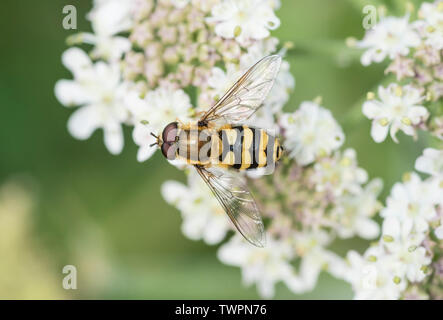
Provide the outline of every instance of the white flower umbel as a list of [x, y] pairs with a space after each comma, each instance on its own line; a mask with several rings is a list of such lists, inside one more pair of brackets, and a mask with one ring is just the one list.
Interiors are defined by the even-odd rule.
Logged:
[[277, 76], [274, 84], [269, 94], [264, 103], [264, 107], [270, 109], [274, 112], [280, 112], [285, 104], [288, 102], [290, 94], [294, 89], [295, 85], [295, 80], [290, 71], [290, 66], [287, 61], [283, 60], [280, 67], [280, 70]]
[[215, 5], [212, 9], [212, 16], [206, 19], [209, 22], [215, 22], [215, 33], [224, 38], [230, 39], [235, 38], [239, 43], [244, 44], [251, 40], [262, 40], [270, 35], [269, 30], [273, 30], [279, 27], [280, 21], [274, 14], [272, 3], [266, 0], [222, 0], [220, 4]]
[[439, 150], [431, 148], [426, 148], [421, 156], [416, 160], [415, 165], [415, 169], [421, 172], [425, 173], [443, 180], [443, 150]]
[[443, 240], [443, 221], [440, 221], [441, 225], [435, 229], [435, 234], [438, 239]]
[[379, 245], [368, 249], [363, 256], [352, 250], [348, 252], [347, 256], [348, 266], [348, 270], [343, 273], [346, 280], [352, 285], [355, 296], [354, 299], [361, 300], [366, 300], [370, 299], [379, 300], [386, 300], [399, 299], [401, 296], [401, 292], [405, 289], [407, 285], [406, 281], [403, 281], [395, 276], [398, 266], [398, 264], [394, 257], [387, 254], [384, 251]]
[[367, 172], [363, 169], [358, 167], [355, 149], [346, 149], [343, 153], [337, 152], [331, 157], [325, 157], [318, 160], [314, 165], [314, 173], [312, 177], [312, 181], [316, 186], [316, 190], [320, 192], [326, 191], [330, 194], [336, 197], [339, 197], [346, 193], [357, 194], [361, 191], [361, 185], [367, 182], [368, 178]]
[[416, 173], [406, 174], [404, 183], [396, 183], [393, 187], [390, 195], [387, 200], [387, 206], [381, 211], [380, 215], [385, 219], [391, 217], [401, 220], [404, 227], [409, 232], [424, 232], [429, 229], [428, 222], [432, 221], [437, 215], [436, 207], [438, 204], [439, 195], [441, 198], [441, 190], [437, 189], [434, 184], [427, 181], [422, 181]]
[[[268, 115], [274, 115], [280, 112], [289, 99], [289, 94], [294, 88], [295, 84], [295, 80], [289, 70], [289, 63], [283, 60], [274, 84], [270, 92], [264, 101], [263, 106], [258, 112], [258, 118], [267, 118]], [[241, 76], [249, 67], [271, 52], [262, 55], [258, 55], [256, 60], [255, 58], [247, 59], [249, 63], [240, 63], [239, 67], [233, 64], [227, 64], [227, 68], [226, 72], [218, 67], [213, 67], [207, 82], [210, 90], [210, 94], [212, 98], [217, 99], [221, 97]], [[272, 120], [272, 126], [265, 126], [268, 128], [274, 127], [276, 121]]]
[[426, 248], [421, 245], [426, 236], [422, 233], [411, 233], [408, 225], [408, 221], [403, 222], [403, 221], [395, 217], [387, 217], [383, 223], [383, 234], [382, 241], [386, 251], [393, 257], [394, 261], [398, 261], [398, 265], [395, 276], [401, 279], [406, 279], [411, 282], [417, 282], [421, 281], [426, 277], [426, 273], [423, 272], [423, 268], [431, 263], [431, 258], [426, 253]]
[[[188, 183], [187, 185], [174, 181], [168, 181], [163, 184], [161, 190], [163, 198], [169, 203], [177, 208], [181, 213], [183, 220], [182, 227], [182, 231], [185, 236], [193, 240], [203, 240], [209, 244], [215, 244], [220, 242], [225, 236], [227, 231], [231, 229], [229, 219], [221, 206], [210, 190], [195, 171], [188, 175]], [[249, 243], [245, 245], [253, 247]]]
[[[265, 99], [263, 108], [270, 109], [273, 114], [281, 111], [283, 107], [289, 99], [289, 95], [293, 90], [295, 86], [295, 80], [290, 71], [290, 66], [287, 61], [283, 60], [281, 64], [280, 69], [274, 84], [266, 99]], [[272, 37], [254, 43], [253, 45], [249, 47], [247, 53], [242, 55], [240, 59], [240, 70], [245, 71], [251, 66], [265, 56], [276, 52], [278, 43], [278, 39]]]
[[333, 117], [330, 111], [318, 105], [316, 102], [303, 102], [298, 110], [291, 114], [284, 114], [281, 119], [281, 124], [286, 136], [285, 147], [288, 151], [290, 157], [295, 158], [298, 163], [302, 165], [307, 165], [313, 162], [317, 157], [329, 155], [333, 151], [339, 148], [343, 143], [345, 138], [342, 129]]
[[73, 73], [74, 80], [59, 80], [55, 87], [55, 95], [62, 104], [66, 106], [81, 106], [78, 110], [73, 113], [68, 122], [68, 130], [75, 138], [83, 140], [89, 138], [96, 129], [101, 128], [104, 130], [104, 141], [107, 148], [112, 154], [119, 154], [122, 150], [124, 143], [123, 133], [121, 124], [127, 120], [128, 114], [123, 102], [126, 91], [126, 86], [121, 83], [119, 66], [115, 64], [107, 64], [103, 62], [92, 63], [88, 56], [81, 50], [77, 48], [71, 48], [64, 52], [62, 59], [64, 65]]
[[218, 67], [213, 67], [207, 81], [209, 88], [211, 91], [211, 95], [214, 100], [215, 101], [221, 98], [224, 93], [240, 78], [242, 74], [242, 70], [239, 70], [236, 65], [232, 64], [227, 64], [226, 68], [227, 70], [225, 71]]
[[358, 236], [365, 239], [375, 239], [379, 234], [379, 226], [372, 218], [379, 210], [382, 207], [377, 198], [382, 188], [382, 181], [379, 179], [373, 179], [366, 187], [356, 194], [346, 193], [338, 199], [337, 205], [332, 209], [331, 216], [331, 223], [337, 232], [338, 236], [342, 238], [349, 238], [354, 236]]
[[371, 131], [371, 135], [375, 142], [379, 143], [385, 140], [388, 133], [389, 132], [392, 139], [397, 143], [396, 133], [400, 130], [406, 134], [412, 136], [416, 135], [416, 126], [427, 119], [429, 113], [425, 107], [420, 104], [425, 100], [421, 90], [410, 85], [403, 86], [393, 83], [387, 87], [379, 86], [378, 93], [380, 101], [374, 99], [366, 101], [363, 105], [363, 112], [366, 117], [373, 120]]
[[190, 3], [191, 0], [171, 0], [172, 3], [175, 7], [180, 9], [183, 8]]
[[150, 158], [157, 148], [149, 146], [156, 141], [150, 133], [160, 134], [165, 126], [169, 123], [177, 120], [188, 121], [191, 107], [190, 98], [184, 91], [180, 89], [176, 90], [169, 87], [160, 87], [151, 91], [149, 91], [142, 99], [137, 91], [131, 92], [126, 99], [126, 104], [132, 116], [132, 122], [134, 126], [133, 135], [134, 142], [139, 146], [139, 150], [137, 156], [138, 161], [142, 162]]
[[357, 47], [367, 49], [361, 58], [361, 63], [366, 66], [374, 62], [378, 63], [384, 60], [388, 56], [392, 61], [397, 55], [406, 56], [409, 52], [409, 48], [418, 46], [420, 43], [420, 37], [409, 23], [409, 15], [401, 18], [393, 17], [382, 17], [377, 25], [366, 33], [362, 41], [357, 42]]
[[221, 246], [218, 252], [218, 257], [220, 261], [226, 264], [240, 267], [242, 270], [242, 278], [245, 285], [257, 284], [258, 291], [261, 296], [265, 298], [270, 298], [274, 296], [274, 284], [280, 281], [285, 281], [292, 276], [292, 267], [289, 261], [293, 256], [293, 250], [289, 243], [275, 240], [271, 236], [267, 235], [267, 242], [265, 248], [259, 248], [251, 245], [240, 236], [236, 235], [227, 242]]
[[419, 12], [419, 17], [421, 20], [416, 21], [416, 25], [425, 38], [425, 44], [431, 46], [437, 50], [443, 50], [443, 1], [438, 0], [433, 3], [424, 2], [421, 6]]
[[315, 288], [319, 276], [322, 271], [329, 271], [332, 273], [342, 265], [343, 259], [325, 248], [332, 240], [331, 235], [322, 230], [306, 230], [303, 232], [295, 232], [291, 240], [292, 240], [296, 258], [300, 258], [300, 265], [296, 273], [286, 279], [285, 281], [290, 290], [295, 293], [301, 293], [309, 291]]
[[[428, 182], [433, 189], [436, 190], [434, 193], [436, 197], [435, 201], [439, 203], [440, 211], [443, 209], [443, 150], [439, 150], [431, 148], [426, 148], [421, 156], [416, 160], [415, 165], [415, 170], [432, 175]], [[434, 232], [436, 237], [441, 240], [443, 239], [443, 216], [440, 212], [440, 217], [436, 222], [441, 224], [435, 228]]]

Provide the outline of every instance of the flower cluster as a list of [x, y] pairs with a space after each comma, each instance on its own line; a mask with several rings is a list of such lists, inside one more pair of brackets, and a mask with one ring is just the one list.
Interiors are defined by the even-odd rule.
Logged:
[[441, 267], [443, 260], [443, 235], [442, 231], [443, 213], [443, 179], [442, 152], [435, 149], [425, 149], [424, 154], [417, 159], [415, 168], [419, 171], [431, 174], [426, 180], [422, 180], [417, 173], [409, 173], [404, 175], [403, 182], [394, 185], [388, 198], [386, 206], [380, 213], [383, 218], [382, 235], [379, 241], [375, 243], [362, 255], [352, 251], [347, 254], [349, 264], [342, 276], [352, 284], [357, 299], [422, 299], [426, 298], [439, 299], [443, 298], [442, 286], [443, 282], [443, 275]]
[[438, 0], [433, 3], [423, 2], [416, 18], [410, 13], [403, 17], [383, 16], [374, 28], [368, 31], [362, 40], [355, 43], [356, 47], [366, 49], [361, 58], [362, 64], [366, 66], [374, 62], [378, 63], [388, 59], [391, 61], [384, 74], [394, 74], [397, 82], [392, 82], [386, 87], [380, 86], [378, 90], [378, 100], [374, 93], [370, 92], [367, 100], [363, 106], [363, 112], [366, 117], [372, 120], [371, 134], [375, 142], [381, 142], [385, 140], [388, 132], [394, 141], [398, 142], [396, 134], [399, 130], [410, 136], [416, 136], [417, 129], [429, 131], [434, 135], [443, 140], [443, 111], [441, 102], [443, 95], [443, 63], [442, 59], [443, 47], [443, 1]]
[[[275, 83], [262, 108], [249, 121], [255, 126], [274, 130], [281, 138], [286, 154], [272, 175], [258, 177], [260, 173], [247, 173], [247, 181], [265, 221], [267, 243], [265, 248], [255, 248], [238, 235], [228, 237], [233, 227], [217, 200], [197, 174], [190, 170], [187, 183], [168, 181], [161, 186], [164, 199], [179, 210], [183, 218], [182, 231], [191, 240], [201, 240], [212, 245], [219, 244], [218, 257], [223, 263], [240, 267], [245, 285], [256, 284], [262, 297], [273, 297], [276, 282], [283, 282], [294, 294], [314, 289], [320, 272], [326, 271], [351, 283], [357, 298], [443, 298], [443, 161], [443, 151], [428, 147], [416, 161], [415, 170], [430, 176], [424, 179], [417, 173], [406, 174], [402, 182], [394, 185], [384, 207], [377, 199], [383, 185], [380, 179], [369, 180], [367, 172], [359, 167], [355, 150], [342, 148], [345, 140], [344, 132], [329, 110], [321, 106], [321, 99], [302, 102], [299, 108], [290, 113], [282, 110], [295, 84], [288, 61], [283, 61]], [[77, 108], [68, 120], [68, 130], [77, 139], [88, 139], [96, 129], [103, 129], [105, 146], [113, 154], [121, 153], [124, 145], [123, 125], [133, 126], [132, 137], [138, 148], [137, 160], [148, 160], [157, 149], [149, 146], [155, 141], [149, 133], [160, 133], [166, 124], [177, 119], [187, 122], [216, 102], [246, 69], [265, 56], [274, 53], [284, 55], [287, 49], [270, 33], [281, 24], [275, 12], [280, 6], [279, 0], [96, 0], [89, 15], [94, 33], [79, 33], [68, 38], [70, 45], [85, 44], [91, 46], [88, 53], [77, 47], [70, 48], [62, 56], [63, 63], [72, 73], [74, 79], [57, 81], [55, 95], [64, 106]], [[371, 135], [376, 142], [383, 142], [389, 134], [396, 143], [398, 130], [416, 138], [418, 129], [428, 131], [443, 141], [443, 61], [443, 0], [424, 3], [416, 16], [411, 13], [402, 18], [385, 17], [357, 43], [357, 47], [366, 49], [360, 61], [365, 65], [390, 59], [386, 74], [394, 74], [397, 79], [386, 85], [379, 86], [377, 94], [369, 93], [362, 113], [372, 121]], [[344, 260], [330, 246], [334, 241], [354, 237], [378, 240], [362, 254], [351, 250]], [[383, 222], [381, 228], [372, 218], [379, 212]]]
[[[98, 128], [103, 129], [106, 148], [113, 154], [121, 153], [124, 143], [122, 125], [133, 126], [133, 140], [139, 147], [137, 159], [144, 162], [154, 153], [152, 132], [159, 133], [166, 124], [177, 119], [186, 122], [217, 101], [245, 70], [264, 56], [277, 52], [284, 56], [286, 50], [270, 32], [279, 26], [280, 22], [274, 12], [281, 4], [276, 0], [158, 0], [133, 0], [129, 1], [107, 0], [96, 0], [89, 16], [95, 34], [82, 33], [69, 37], [68, 44], [86, 43], [93, 46], [88, 54], [76, 47], [67, 50], [62, 56], [63, 64], [73, 73], [73, 80], [61, 80], [56, 84], [55, 93], [60, 102], [69, 108], [79, 106], [68, 121], [69, 132], [78, 139], [87, 139]], [[381, 207], [377, 199], [382, 185], [378, 179], [368, 182], [368, 174], [357, 165], [356, 154], [352, 149], [340, 150], [345, 138], [343, 131], [329, 110], [322, 107], [319, 99], [303, 102], [295, 112], [287, 113], [282, 111], [295, 84], [288, 61], [283, 61], [274, 85], [262, 108], [249, 121], [258, 127], [272, 129], [281, 135], [288, 156], [273, 175], [255, 179], [260, 174], [250, 174], [248, 180], [267, 225], [267, 245], [263, 250], [253, 247], [236, 234], [220, 247], [218, 254], [220, 260], [224, 263], [241, 267], [245, 284], [256, 284], [261, 295], [267, 297], [273, 296], [275, 282], [282, 281], [294, 292], [298, 293], [313, 289], [322, 270], [326, 270], [339, 276], [345, 262], [328, 247], [336, 238], [346, 239], [356, 236], [371, 240], [379, 235], [379, 226], [371, 219]], [[187, 184], [169, 180], [162, 187], [162, 194], [166, 201], [179, 209], [183, 217], [182, 232], [191, 239], [204, 241], [209, 244], [220, 244], [233, 228], [222, 208], [205, 184], [195, 172], [189, 172]]]
[[[139, 147], [137, 160], [146, 161], [157, 149], [149, 147], [154, 141], [151, 132], [159, 133], [166, 124], [177, 119], [186, 122], [214, 103], [245, 70], [264, 56], [277, 52], [279, 48], [278, 40], [270, 36], [270, 31], [278, 27], [280, 23], [274, 12], [280, 5], [279, 0], [244, 0], [240, 1], [224, 0], [131, 0], [127, 1], [111, 0], [96, 0], [88, 17], [91, 21], [94, 33], [79, 33], [68, 38], [68, 44], [87, 44], [92, 45], [89, 55], [79, 48], [68, 49], [63, 55], [63, 64], [73, 73], [73, 80], [61, 80], [56, 83], [55, 93], [59, 101], [67, 107], [80, 106], [68, 120], [68, 130], [77, 139], [88, 139], [96, 129], [103, 128], [105, 145], [112, 154], [120, 154], [124, 144], [122, 125], [133, 126], [133, 140]], [[294, 86], [294, 80], [289, 71], [289, 64], [283, 60], [282, 68], [272, 92], [266, 102], [269, 107], [255, 117], [254, 122], [269, 125], [274, 122], [273, 113], [280, 111], [289, 97], [289, 92]]]
[[[320, 106], [318, 102], [306, 101], [293, 113], [277, 113], [275, 126], [279, 127], [288, 155], [287, 160], [280, 164], [272, 175], [263, 176], [259, 179], [249, 178], [249, 186], [254, 194], [267, 228], [266, 233], [267, 243], [265, 248], [256, 248], [237, 235], [231, 238], [219, 248], [218, 257], [223, 263], [240, 267], [245, 285], [256, 284], [260, 294], [264, 297], [273, 297], [275, 282], [283, 281], [292, 292], [299, 293], [311, 290], [315, 287], [319, 273], [323, 270], [340, 277], [345, 262], [328, 247], [336, 239], [346, 239], [357, 236], [366, 239], [377, 238], [380, 226], [371, 219], [382, 208], [377, 198], [382, 186], [381, 180], [375, 179], [369, 182], [367, 172], [357, 166], [356, 153], [353, 149], [339, 150], [344, 140], [343, 131], [327, 109]], [[185, 235], [192, 239], [201, 239], [210, 244], [220, 243], [232, 228], [227, 217], [203, 181], [191, 172], [187, 186], [171, 180], [163, 185], [162, 192], [166, 200], [177, 207], [181, 212], [184, 220], [182, 228]]]
[[[347, 256], [348, 264], [341, 270], [343, 278], [352, 284], [357, 299], [442, 299], [443, 231], [442, 225], [443, 205], [443, 151], [427, 147], [415, 163], [415, 170], [431, 176], [424, 180], [416, 173], [405, 173], [402, 182], [394, 185], [383, 209], [379, 212], [383, 220], [381, 238], [361, 255], [354, 251], [350, 251]], [[372, 62], [381, 62], [387, 57], [392, 60], [385, 72], [394, 74], [397, 80], [386, 87], [379, 86], [377, 99], [374, 93], [369, 93], [367, 101], [363, 105], [363, 114], [372, 120], [371, 136], [377, 143], [385, 140], [389, 131], [392, 140], [398, 142], [396, 134], [399, 130], [408, 135], [416, 137], [418, 129], [429, 131], [438, 139], [443, 140], [442, 129], [443, 109], [441, 109], [443, 93], [442, 61], [443, 45], [443, 1], [438, 0], [433, 3], [423, 3], [415, 21], [409, 22], [410, 14], [402, 18], [383, 17], [374, 29], [367, 32], [363, 40], [357, 43], [358, 47], [368, 49], [361, 57], [362, 64], [368, 65]]]

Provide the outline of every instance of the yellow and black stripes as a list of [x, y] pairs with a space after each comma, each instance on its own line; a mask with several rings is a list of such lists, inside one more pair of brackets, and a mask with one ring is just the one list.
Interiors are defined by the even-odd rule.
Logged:
[[179, 138], [177, 152], [177, 157], [187, 160], [187, 164], [207, 166], [217, 166], [225, 168], [232, 168], [238, 170], [248, 170], [272, 166], [278, 161], [281, 156], [283, 150], [278, 141], [275, 137], [270, 135], [263, 129], [250, 127], [245, 125], [234, 126], [226, 125], [217, 129], [209, 129], [206, 127], [196, 127], [196, 131], [188, 127], [180, 129]]
[[265, 167], [270, 165], [274, 165], [276, 161], [280, 158], [282, 150], [276, 138], [268, 134], [265, 129], [254, 128], [243, 125], [244, 126], [225, 127], [219, 130], [219, 137], [222, 141], [222, 152], [219, 158], [221, 166], [231, 167], [238, 170], [247, 170]]

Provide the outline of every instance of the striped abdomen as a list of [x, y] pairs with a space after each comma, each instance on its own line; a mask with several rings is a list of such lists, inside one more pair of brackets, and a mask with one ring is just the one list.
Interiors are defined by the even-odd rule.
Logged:
[[220, 166], [225, 167], [231, 167], [240, 170], [246, 170], [260, 168], [275, 164], [280, 158], [282, 153], [282, 149], [278, 141], [275, 137], [270, 135], [264, 129], [249, 127], [243, 124], [242, 126], [226, 127], [219, 130], [219, 137], [222, 142], [222, 151], [219, 156]]
[[249, 127], [245, 125], [235, 126], [226, 125], [218, 129], [211, 129], [200, 127], [196, 130], [192, 130], [188, 127], [182, 129], [179, 140], [179, 145], [177, 156], [183, 158], [190, 164], [194, 164], [206, 166], [217, 166], [225, 168], [233, 168], [239, 170], [246, 170], [267, 167], [272, 167], [280, 158], [283, 150], [278, 141], [275, 137], [268, 134], [264, 129]]

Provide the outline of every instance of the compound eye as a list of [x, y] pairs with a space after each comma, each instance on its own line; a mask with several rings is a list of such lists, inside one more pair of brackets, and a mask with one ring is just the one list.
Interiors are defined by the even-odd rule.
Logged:
[[162, 147], [161, 148], [162, 154], [169, 160], [174, 160], [176, 157], [176, 152], [177, 148], [176, 144], [163, 143]]
[[177, 122], [172, 122], [165, 127], [162, 134], [162, 140], [165, 142], [175, 142], [177, 134]]

